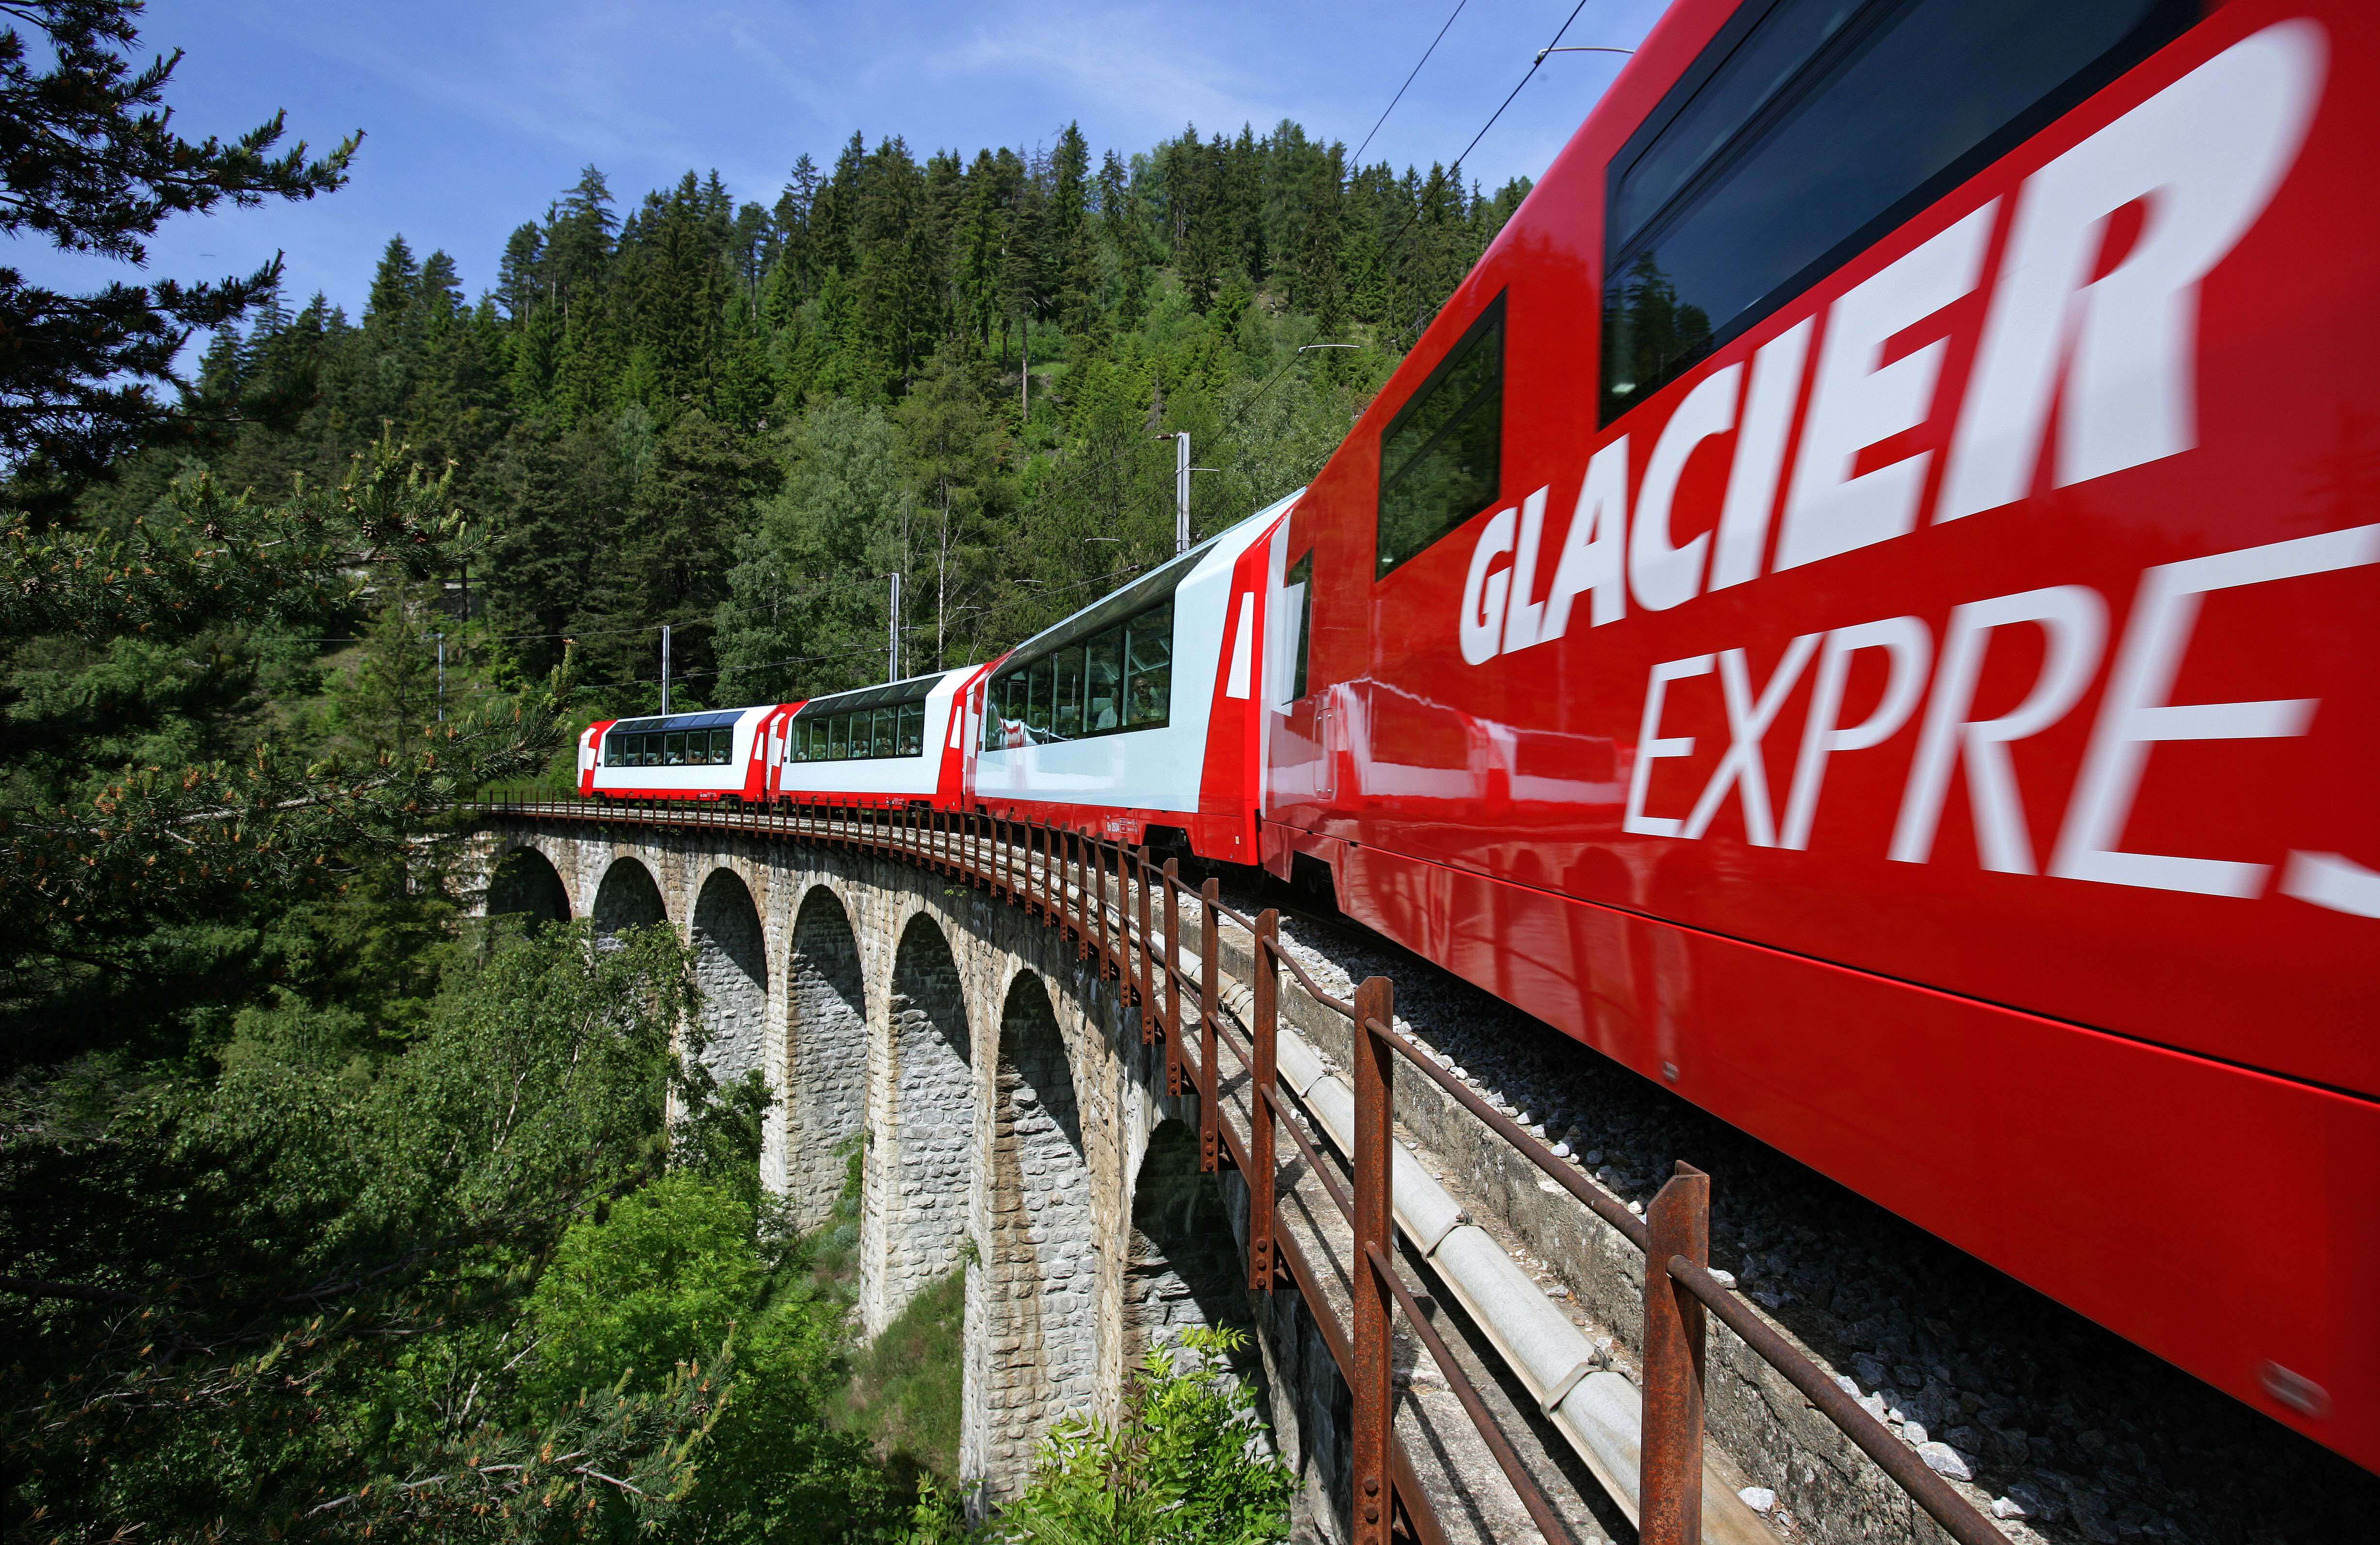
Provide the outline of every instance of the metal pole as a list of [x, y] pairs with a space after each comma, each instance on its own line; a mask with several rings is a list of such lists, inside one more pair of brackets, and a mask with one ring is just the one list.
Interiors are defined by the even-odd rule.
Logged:
[[1198, 1075], [1201, 1173], [1216, 1173], [1219, 1166], [1219, 1077], [1217, 1074], [1219, 991], [1219, 881], [1209, 877], [1201, 888], [1201, 979], [1199, 1003], [1200, 1041]]
[[663, 625], [661, 629], [662, 635], [661, 713], [665, 716], [669, 713], [669, 696], [672, 633], [670, 625]]
[[1670, 1260], [1680, 1256], [1694, 1266], [1708, 1267], [1708, 1179], [1706, 1174], [1681, 1162], [1646, 1210], [1647, 1241], [1643, 1320], [1644, 1368], [1639, 1490], [1641, 1545], [1696, 1545], [1701, 1538], [1704, 1404], [1705, 1311], [1703, 1304], [1670, 1275]]
[[897, 570], [890, 575], [888, 652], [888, 682], [900, 680], [899, 655], [900, 651], [901, 577]]
[[1191, 471], [1191, 455], [1190, 437], [1186, 431], [1175, 433], [1177, 450], [1176, 482], [1177, 510], [1176, 554], [1187, 552], [1191, 544], [1190, 499]]
[[438, 706], [437, 716], [440, 723], [443, 721], [443, 700], [445, 693], [445, 664], [443, 630], [437, 636], [438, 684]]

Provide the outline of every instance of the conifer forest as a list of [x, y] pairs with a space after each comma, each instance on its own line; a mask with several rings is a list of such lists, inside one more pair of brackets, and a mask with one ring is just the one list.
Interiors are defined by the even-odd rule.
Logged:
[[[137, 0], [21, 0], [0, 11], [0, 236], [127, 262], [119, 283], [71, 294], [0, 268], [0, 1540], [440, 1539], [941, 1540], [975, 1529], [954, 1502], [958, 1300], [947, 1283], [866, 1348], [850, 1334], [857, 1162], [835, 1225], [796, 1234], [753, 1178], [766, 1090], [715, 1084], [681, 1051], [694, 986], [686, 945], [664, 925], [597, 950], [584, 926], [472, 919], [450, 807], [491, 785], [559, 776], [585, 724], [659, 706], [662, 627], [671, 628], [673, 708], [787, 700], [884, 678], [890, 576], [902, 577], [902, 673], [985, 660], [1173, 553], [1173, 432], [1192, 436], [1195, 531], [1212, 533], [1306, 481], [1527, 189], [1476, 189], [1455, 168], [1365, 165], [1294, 124], [1190, 126], [1156, 145], [1099, 147], [1062, 123], [1017, 146], [912, 147], [893, 122], [798, 154], [772, 204], [738, 201], [699, 166], [663, 189], [616, 188], [592, 165], [475, 263], [495, 286], [469, 294], [453, 255], [392, 232], [359, 314], [285, 288], [279, 262], [229, 279], [138, 266], [165, 223], [272, 202], [337, 198], [373, 145], [274, 117], [235, 138], [187, 139], [174, 117], [176, 55], [158, 56]], [[1203, 1342], [1141, 1374], [1119, 1428], [1062, 1427], [1003, 1538], [1238, 1541], [1281, 1538], [1291, 1478], [1246, 1432], [1248, 1396]]]

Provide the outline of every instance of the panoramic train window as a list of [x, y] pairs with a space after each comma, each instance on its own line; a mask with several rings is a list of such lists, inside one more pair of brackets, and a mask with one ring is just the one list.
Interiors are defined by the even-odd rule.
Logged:
[[1081, 736], [1084, 728], [1083, 696], [1085, 651], [1069, 647], [1052, 657], [1054, 667], [1053, 733], [1062, 739]]
[[2198, 18], [2198, 0], [1779, 0], [1744, 6], [1614, 158], [1608, 171], [1601, 418], [1607, 423], [2181, 31]]
[[930, 675], [841, 695], [832, 700], [813, 700], [797, 712], [787, 732], [784, 756], [787, 762], [815, 762], [918, 756], [925, 751], [926, 697], [940, 676]]
[[1376, 578], [1383, 577], [1494, 502], [1500, 488], [1504, 298], [1498, 296], [1391, 420], [1381, 437]]
[[1005, 749], [1020, 743], [1035, 745], [1162, 726], [1170, 721], [1172, 605], [1169, 589], [1163, 600], [1108, 627], [1097, 608], [1084, 621], [1098, 630], [1039, 647], [1035, 657], [1009, 667], [989, 684], [982, 744], [985, 750]]
[[1170, 706], [1172, 609], [1171, 602], [1132, 619], [1127, 627], [1127, 728], [1142, 728], [1165, 723]]
[[604, 733], [601, 760], [607, 767], [644, 767], [698, 765], [729, 766], [734, 760], [734, 725], [741, 711], [721, 711], [690, 715], [619, 721]]

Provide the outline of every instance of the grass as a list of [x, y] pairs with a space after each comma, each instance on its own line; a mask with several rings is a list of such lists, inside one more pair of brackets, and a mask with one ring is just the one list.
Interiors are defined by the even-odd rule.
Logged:
[[870, 1345], [856, 1349], [851, 1359], [851, 1376], [834, 1416], [847, 1429], [868, 1436], [898, 1485], [926, 1474], [946, 1493], [956, 1491], [962, 1381], [962, 1346], [965, 1291], [963, 1268], [923, 1290]]
[[830, 1404], [828, 1416], [839, 1428], [868, 1438], [898, 1490], [908, 1490], [928, 1478], [945, 1495], [956, 1493], [963, 1369], [964, 1269], [957, 1270], [922, 1291], [872, 1344], [860, 1344], [853, 1309], [858, 1291], [860, 1195], [864, 1147], [856, 1141], [849, 1149], [844, 1185], [829, 1221], [804, 1237], [795, 1252], [796, 1272], [807, 1279], [795, 1292], [839, 1305], [844, 1314], [844, 1385]]

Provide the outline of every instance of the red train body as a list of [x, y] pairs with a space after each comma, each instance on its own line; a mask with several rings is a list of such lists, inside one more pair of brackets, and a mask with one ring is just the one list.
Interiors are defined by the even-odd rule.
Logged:
[[[1912, 5], [1828, 7], [1685, 0], [1673, 6], [1295, 508], [1283, 557], [1315, 576], [1307, 678], [1270, 733], [1264, 834], [1270, 862], [1322, 858], [1350, 914], [2366, 1466], [2380, 1466], [2380, 927], [2379, 523], [2380, 208], [2370, 195], [2380, 128], [2380, 13], [2364, 4]], [[1973, 142], [1904, 189], [1891, 178], [1947, 117]], [[1950, 74], [1908, 76], [1929, 11], [1949, 21]], [[2040, 92], [1986, 55], [2003, 43], [2026, 69], [2071, 55]]]

